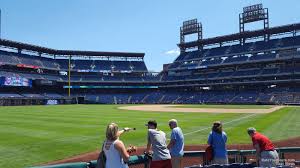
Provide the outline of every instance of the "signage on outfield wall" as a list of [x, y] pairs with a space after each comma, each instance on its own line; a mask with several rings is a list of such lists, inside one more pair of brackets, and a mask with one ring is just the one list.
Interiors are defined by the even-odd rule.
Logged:
[[77, 70], [77, 72], [92, 72], [89, 70]]
[[17, 67], [28, 68], [37, 69], [41, 68], [38, 66], [31, 65], [21, 64], [17, 64]]
[[87, 72], [86, 73], [90, 72], [94, 72], [109, 73], [115, 72], [126, 73], [131, 73], [134, 71], [130, 70], [117, 70], [119, 71], [115, 70], [114, 71], [108, 70], [90, 70], [82, 69], [84, 70], [80, 69], [82, 70], [77, 70], [77, 72], [85, 72], [83, 73]]
[[[69, 88], [76, 89], [84, 89], [82, 88], [87, 89], [110, 89], [117, 88], [115, 89], [125, 88], [127, 89], [132, 88], [137, 89], [154, 88], [158, 88], [158, 86], [70, 86], [71, 87]], [[68, 89], [69, 87], [69, 86], [63, 86], [63, 88]]]
[[131, 69], [130, 71], [126, 70], [122, 70], [119, 72], [124, 73], [132, 73]]
[[59, 100], [47, 100], [46, 104], [49, 105], [55, 105], [59, 104], [58, 101]]
[[198, 67], [196, 66], [190, 66], [192, 67], [187, 67], [187, 69], [196, 69]]
[[207, 66], [198, 66], [195, 68], [201, 68], [199, 69], [203, 68], [207, 68]]
[[110, 73], [113, 71], [109, 70], [90, 70], [85, 69], [81, 70], [77, 70], [77, 72], [88, 72], [86, 73], [91, 72], [99, 72], [106, 73]]
[[67, 76], [69, 74], [65, 71], [59, 71], [59, 74], [65, 76]]
[[32, 87], [32, 80], [30, 79], [25, 78], [21, 77], [1, 77], [0, 80], [0, 85], [4, 86], [8, 86], [13, 87], [11, 86], [16, 86], [20, 87], [18, 86], [27, 87]]

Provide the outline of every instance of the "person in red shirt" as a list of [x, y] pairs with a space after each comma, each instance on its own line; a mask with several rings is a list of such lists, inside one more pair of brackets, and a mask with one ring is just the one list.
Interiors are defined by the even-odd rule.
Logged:
[[279, 160], [278, 154], [273, 144], [269, 139], [269, 138], [262, 134], [258, 132], [257, 132], [255, 128], [251, 127], [252, 128], [248, 128], [247, 131], [252, 140], [254, 148], [256, 149], [256, 159], [258, 162], [260, 167], [276, 167], [277, 164], [278, 166]]

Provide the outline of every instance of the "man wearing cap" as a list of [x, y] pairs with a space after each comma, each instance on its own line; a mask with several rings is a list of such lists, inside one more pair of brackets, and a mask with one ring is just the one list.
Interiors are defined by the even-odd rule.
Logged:
[[171, 139], [167, 147], [170, 151], [171, 156], [172, 168], [179, 168], [183, 167], [181, 165], [182, 159], [184, 152], [183, 153], [184, 143], [184, 137], [182, 131], [180, 127], [178, 127], [177, 121], [176, 119], [172, 119], [170, 120], [169, 121], [169, 126], [171, 130], [172, 128], [171, 138], [169, 139]]
[[157, 122], [154, 120], [150, 120], [146, 125], [148, 128], [148, 135], [147, 142], [148, 140], [146, 152], [149, 153], [152, 146], [153, 155], [152, 156], [152, 160], [150, 164], [150, 168], [172, 168], [171, 161], [171, 156], [168, 149], [167, 150], [166, 139], [166, 134], [162, 131], [157, 129]]
[[258, 132], [257, 132], [255, 128], [252, 127], [247, 129], [247, 132], [252, 139], [253, 145], [256, 150], [256, 159], [259, 164], [260, 167], [276, 167], [277, 163], [278, 165], [279, 159], [278, 154], [272, 142], [267, 137], [262, 134]]

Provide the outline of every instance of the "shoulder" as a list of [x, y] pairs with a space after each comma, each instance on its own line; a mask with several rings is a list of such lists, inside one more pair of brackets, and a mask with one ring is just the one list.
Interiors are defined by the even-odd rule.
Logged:
[[158, 132], [163, 135], [166, 135], [164, 131], [160, 130]]
[[222, 134], [226, 136], [227, 136], [226, 132], [222, 131]]
[[151, 134], [152, 133], [152, 129], [148, 129], [148, 134]]
[[154, 129], [148, 129], [148, 134], [152, 134], [156, 132], [158, 132]]
[[180, 132], [178, 133], [182, 132], [181, 128], [180, 127], [177, 127], [173, 129], [175, 130], [173, 131]]
[[117, 148], [121, 148], [125, 145], [124, 144], [121, 140], [117, 140], [114, 142], [114, 146]]
[[178, 131], [181, 132], [182, 132], [182, 130], [179, 126], [178, 128]]
[[179, 131], [178, 127], [172, 129], [172, 133], [178, 133]]
[[124, 143], [120, 140], [118, 139], [113, 143], [116, 144], [122, 144]]
[[256, 141], [255, 142], [257, 141], [261, 141], [263, 139], [261, 135], [262, 134], [256, 133], [252, 136], [252, 141]]
[[148, 132], [155, 132], [157, 130], [153, 129], [148, 129]]
[[262, 134], [261, 134], [257, 132], [253, 134], [255, 135], [252, 136], [253, 139], [258, 139], [262, 137]]

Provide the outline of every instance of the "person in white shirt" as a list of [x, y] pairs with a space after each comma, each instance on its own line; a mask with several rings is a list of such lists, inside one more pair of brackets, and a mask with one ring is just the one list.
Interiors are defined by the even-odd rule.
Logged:
[[124, 128], [123, 130], [119, 130], [118, 127], [118, 125], [114, 123], [110, 123], [107, 127], [106, 132], [106, 139], [103, 146], [103, 150], [105, 154], [106, 158], [106, 165], [105, 163], [106, 168], [128, 168], [127, 162], [128, 162], [130, 156], [129, 153], [130, 151], [131, 153], [132, 149], [126, 149], [124, 144], [119, 138], [121, 134], [127, 131], [129, 131], [129, 128]]

